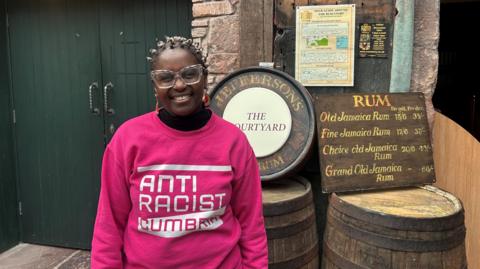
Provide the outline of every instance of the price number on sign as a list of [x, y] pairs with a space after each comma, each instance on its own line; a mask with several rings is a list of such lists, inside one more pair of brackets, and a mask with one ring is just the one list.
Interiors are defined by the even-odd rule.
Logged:
[[426, 132], [424, 127], [420, 127], [422, 128], [415, 128], [414, 130], [414, 134], [417, 135], [422, 135], [426, 133], [424, 132]]
[[415, 146], [411, 145], [413, 146], [401, 146], [401, 152], [404, 153], [412, 153], [416, 151], [416, 150]]
[[434, 170], [433, 165], [425, 165], [420, 168], [420, 169], [422, 173], [430, 173]]
[[412, 118], [415, 120], [420, 120], [424, 118], [424, 115], [425, 114], [416, 112], [412, 114]]
[[409, 134], [409, 132], [407, 128], [397, 128], [397, 135], [400, 136], [404, 136]]
[[419, 151], [424, 152], [430, 152], [432, 149], [430, 145], [419, 145], [418, 148]]
[[405, 113], [401, 112], [394, 114], [396, 120], [398, 121], [402, 121], [407, 119], [407, 115]]

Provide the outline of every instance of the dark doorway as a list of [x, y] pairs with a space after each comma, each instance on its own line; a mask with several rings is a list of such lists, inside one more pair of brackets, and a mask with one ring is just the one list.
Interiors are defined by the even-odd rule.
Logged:
[[477, 66], [480, 62], [480, 50], [477, 42], [474, 41], [478, 31], [478, 23], [480, 7], [480, 1], [442, 1], [440, 12], [440, 33], [439, 56], [438, 80], [433, 99], [434, 106], [442, 113], [456, 122], [478, 139], [480, 139], [480, 84], [478, 80], [479, 75]]

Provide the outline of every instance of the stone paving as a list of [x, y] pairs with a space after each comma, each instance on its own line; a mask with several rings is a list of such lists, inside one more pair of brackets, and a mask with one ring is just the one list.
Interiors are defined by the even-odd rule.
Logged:
[[90, 252], [82, 250], [37, 245], [36, 245], [22, 243], [0, 254], [0, 268], [3, 269], [86, 269], [90, 268]]

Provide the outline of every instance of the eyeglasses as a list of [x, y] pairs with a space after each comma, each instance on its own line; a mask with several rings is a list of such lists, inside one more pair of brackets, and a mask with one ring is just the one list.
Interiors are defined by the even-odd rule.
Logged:
[[203, 73], [204, 68], [200, 63], [195, 65], [187, 66], [176, 72], [169, 70], [151, 70], [151, 77], [157, 87], [161, 89], [165, 89], [173, 87], [175, 85], [177, 77], [181, 78], [182, 81], [187, 85], [191, 85], [199, 82], [202, 76], [202, 71]]

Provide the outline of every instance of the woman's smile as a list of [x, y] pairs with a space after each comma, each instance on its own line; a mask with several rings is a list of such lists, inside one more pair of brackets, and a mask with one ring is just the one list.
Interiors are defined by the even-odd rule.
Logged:
[[172, 100], [178, 103], [184, 103], [190, 101], [190, 100], [192, 96], [191, 94], [184, 94], [180, 95], [172, 96], [171, 99], [174, 99]]

